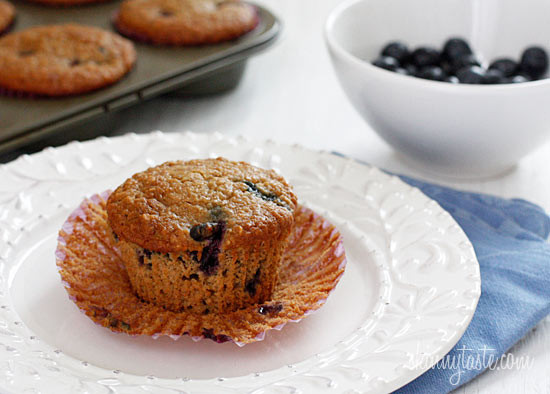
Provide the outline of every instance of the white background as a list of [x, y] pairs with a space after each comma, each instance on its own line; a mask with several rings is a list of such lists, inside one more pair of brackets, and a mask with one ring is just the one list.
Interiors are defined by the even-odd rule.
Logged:
[[[157, 129], [167, 132], [174, 132], [188, 129], [199, 132], [218, 131], [230, 135], [242, 135], [259, 138], [269, 138], [287, 143], [299, 143], [311, 148], [338, 151], [390, 170], [417, 176], [461, 188], [495, 194], [506, 197], [521, 197], [539, 204], [550, 212], [550, 186], [549, 177], [550, 143], [544, 146], [521, 162], [515, 170], [497, 179], [482, 181], [456, 183], [438, 179], [417, 172], [407, 166], [364, 122], [350, 105], [339, 86], [330, 64], [323, 40], [322, 29], [328, 13], [340, 0], [261, 0], [257, 2], [266, 6], [285, 22], [282, 36], [276, 45], [250, 61], [242, 83], [233, 91], [217, 96], [197, 98], [161, 98], [124, 111], [120, 114], [114, 134], [133, 132], [146, 132]], [[489, 371], [468, 384], [458, 389], [458, 393], [550, 393], [550, 318], [542, 322], [511, 350], [515, 357], [527, 356], [534, 360], [533, 367], [522, 370]]]

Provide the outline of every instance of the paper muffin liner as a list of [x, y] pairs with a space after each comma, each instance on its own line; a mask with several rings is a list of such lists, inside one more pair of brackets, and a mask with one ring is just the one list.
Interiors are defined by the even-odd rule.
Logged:
[[266, 332], [271, 329], [280, 330], [286, 323], [299, 321], [322, 306], [344, 272], [346, 261], [342, 237], [335, 227], [321, 216], [307, 208], [299, 206], [295, 215], [295, 225], [280, 268], [280, 278], [271, 300], [229, 313], [198, 315], [186, 311], [174, 312], [141, 300], [133, 291], [116, 243], [114, 235], [107, 222], [106, 201], [111, 191], [107, 191], [84, 200], [81, 204], [67, 219], [59, 233], [56, 255], [58, 270], [71, 300], [94, 322], [113, 331], [136, 335], [146, 335], [155, 338], [164, 335], [177, 339], [183, 335], [190, 335], [195, 341], [207, 338], [219, 343], [232, 341], [239, 346], [264, 339]]

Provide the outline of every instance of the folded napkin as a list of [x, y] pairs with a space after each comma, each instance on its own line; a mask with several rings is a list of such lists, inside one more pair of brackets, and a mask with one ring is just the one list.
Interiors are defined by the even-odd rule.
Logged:
[[481, 194], [463, 192], [419, 181], [402, 175], [403, 181], [422, 190], [425, 194], [436, 201], [449, 212], [466, 233], [473, 245], [480, 265], [482, 284], [482, 293], [474, 317], [462, 338], [442, 361], [412, 382], [400, 389], [395, 393], [446, 393], [469, 381], [495, 362], [513, 345], [550, 312], [550, 244], [546, 241], [550, 232], [550, 219], [540, 207], [524, 200], [514, 199], [509, 200]]

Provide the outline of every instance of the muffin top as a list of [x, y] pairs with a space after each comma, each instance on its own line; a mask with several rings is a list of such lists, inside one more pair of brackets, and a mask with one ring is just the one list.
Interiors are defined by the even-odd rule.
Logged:
[[207, 239], [222, 225], [224, 230], [224, 247], [235, 246], [253, 236], [258, 240], [277, 237], [292, 226], [297, 199], [288, 183], [274, 171], [262, 169], [243, 162], [236, 162], [221, 158], [167, 162], [134, 175], [114, 191], [108, 199], [107, 208], [109, 224], [117, 236], [150, 250], [162, 252], [177, 252], [196, 248], [197, 243]]
[[214, 43], [230, 40], [242, 35], [253, 29], [258, 23], [257, 9], [253, 6], [238, 0], [125, 0], [121, 5], [115, 23], [120, 32], [126, 35], [158, 44], [181, 45], [194, 45]]
[[116, 82], [131, 69], [136, 59], [136, 53], [132, 43], [116, 34], [94, 27], [75, 24], [36, 26], [28, 29], [12, 33], [0, 38], [0, 86], [9, 90], [34, 94], [52, 96], [60, 96], [88, 92]]

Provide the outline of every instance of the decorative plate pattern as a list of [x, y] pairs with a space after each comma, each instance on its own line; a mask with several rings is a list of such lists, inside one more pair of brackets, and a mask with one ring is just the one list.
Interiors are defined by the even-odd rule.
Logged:
[[[449, 351], [465, 330], [473, 315], [480, 295], [479, 267], [471, 243], [449, 214], [418, 190], [375, 168], [327, 153], [314, 152], [298, 146], [281, 145], [273, 142], [251, 142], [243, 138], [227, 138], [220, 134], [165, 134], [157, 132], [147, 135], [128, 135], [111, 139], [103, 138], [84, 143], [75, 142], [57, 150], [51, 148], [0, 167], [0, 289], [0, 389], [7, 392], [79, 393], [144, 393], [152, 391], [162, 393], [258, 393], [323, 392], [348, 393], [392, 391], [418, 376]], [[116, 186], [132, 173], [167, 160], [218, 156], [242, 160], [279, 171], [293, 185], [301, 203], [317, 211], [337, 226], [344, 237], [349, 266], [338, 288], [318, 315], [345, 313], [344, 308], [329, 308], [332, 299], [340, 307], [352, 303], [354, 314], [365, 317], [336, 341], [329, 341], [318, 346], [318, 352], [297, 356], [298, 362], [255, 373], [251, 372], [231, 377], [218, 376], [198, 379], [193, 376], [160, 377], [145, 373], [140, 375], [127, 371], [124, 363], [111, 369], [82, 359], [69, 348], [62, 350], [34, 331], [41, 329], [37, 321], [50, 323], [47, 315], [30, 301], [40, 282], [41, 271], [55, 264], [55, 256], [40, 253], [55, 235], [70, 211], [87, 195]], [[328, 320], [337, 327], [349, 324], [344, 316], [335, 315]], [[357, 299], [367, 282], [372, 299]], [[233, 352], [232, 344], [212, 344], [224, 352]], [[368, 274], [362, 283], [353, 272], [364, 268]], [[262, 345], [277, 340], [268, 335]], [[63, 322], [59, 321], [59, 330], [67, 330]], [[55, 338], [57, 345], [66, 338]], [[276, 357], [275, 346], [269, 353]], [[346, 286], [356, 286], [346, 293]], [[91, 342], [96, 338], [81, 338]]]

